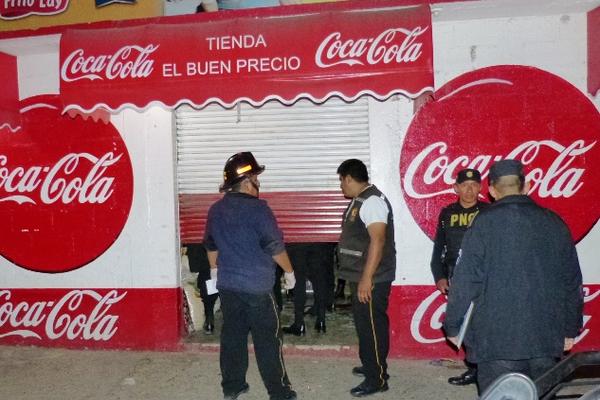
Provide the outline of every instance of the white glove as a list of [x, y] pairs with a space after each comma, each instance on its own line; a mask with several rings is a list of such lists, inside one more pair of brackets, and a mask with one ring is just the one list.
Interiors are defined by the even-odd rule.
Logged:
[[291, 272], [285, 272], [284, 275], [284, 289], [288, 290], [293, 289], [296, 283], [295, 275], [293, 271]]
[[210, 268], [210, 277], [211, 279], [216, 280], [217, 278], [217, 268]]

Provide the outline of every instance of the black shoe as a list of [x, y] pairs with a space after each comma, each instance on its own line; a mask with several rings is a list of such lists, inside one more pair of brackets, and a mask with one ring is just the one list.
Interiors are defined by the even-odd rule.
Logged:
[[449, 378], [448, 383], [455, 385], [461, 386], [468, 385], [476, 383], [477, 377], [477, 369], [473, 368], [473, 369], [470, 368], [464, 373], [458, 376]]
[[296, 392], [292, 390], [288, 390], [282, 395], [276, 395], [270, 396], [270, 400], [296, 400], [297, 398], [297, 394]]
[[319, 321], [315, 323], [315, 330], [319, 333], [326, 333], [326, 326], [325, 321]]
[[304, 336], [306, 333], [306, 328], [304, 323], [300, 325], [293, 324], [288, 327], [283, 327], [283, 333], [288, 334], [292, 334], [296, 336]]
[[246, 393], [249, 391], [249, 386], [246, 382], [239, 390], [233, 393], [230, 393], [224, 394], [224, 400], [236, 400], [241, 394]]
[[380, 392], [384, 392], [390, 389], [386, 381], [380, 386], [372, 386], [367, 384], [363, 381], [362, 383], [350, 390], [350, 394], [355, 397], [362, 397], [366, 396]]
[[212, 335], [214, 332], [214, 317], [207, 317], [203, 325], [203, 330], [204, 334], [208, 335]]

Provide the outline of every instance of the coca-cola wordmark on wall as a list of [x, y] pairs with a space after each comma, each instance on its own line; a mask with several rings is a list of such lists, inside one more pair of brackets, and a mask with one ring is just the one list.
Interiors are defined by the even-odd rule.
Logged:
[[68, 271], [82, 267], [98, 257], [112, 245], [122, 231], [130, 212], [133, 196], [133, 171], [127, 148], [118, 131], [111, 125], [61, 115], [57, 107], [40, 99], [23, 109], [23, 129], [15, 133], [7, 129], [0, 130], [0, 219], [4, 222], [0, 230], [0, 255], [19, 266], [33, 271], [55, 273]]
[[[149, 290], [136, 288], [118, 289], [97, 288], [77, 289], [28, 289], [0, 289], [0, 340], [2, 344], [48, 345], [76, 348], [84, 346], [90, 348], [173, 349], [177, 348], [182, 331], [180, 290], [167, 288]], [[138, 333], [145, 332], [144, 336]]]
[[558, 212], [569, 226], [576, 241], [581, 240], [594, 225], [600, 216], [600, 146], [597, 142], [600, 129], [600, 114], [584, 94], [565, 80], [537, 68], [520, 66], [494, 66], [467, 73], [449, 82], [435, 93], [436, 101], [426, 104], [413, 119], [403, 144], [400, 163], [401, 185], [405, 200], [416, 222], [430, 238], [434, 237], [438, 213], [442, 207], [456, 200], [452, 185], [458, 170], [468, 167], [480, 170], [484, 179], [482, 193], [487, 194], [487, 176], [491, 164], [498, 159], [513, 158], [523, 161], [526, 169], [526, 179], [532, 183], [530, 194], [539, 203]]
[[94, 290], [76, 290], [69, 291], [56, 301], [40, 300], [31, 302], [23, 301], [14, 302], [11, 290], [0, 290], [0, 327], [4, 328], [0, 334], [0, 338], [15, 337], [54, 340], [82, 340], [109, 341], [116, 333], [119, 315], [110, 314], [109, 310], [113, 304], [119, 303], [127, 295], [126, 291], [109, 290], [104, 295]]

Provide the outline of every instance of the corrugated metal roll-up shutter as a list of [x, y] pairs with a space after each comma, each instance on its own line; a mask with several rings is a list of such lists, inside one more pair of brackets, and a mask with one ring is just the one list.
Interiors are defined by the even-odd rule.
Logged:
[[348, 202], [341, 194], [336, 169], [341, 162], [348, 158], [358, 158], [369, 164], [368, 100], [363, 97], [352, 104], [335, 98], [317, 106], [307, 100], [300, 100], [292, 106], [286, 106], [274, 100], [257, 108], [245, 103], [228, 110], [218, 105], [211, 105], [201, 110], [195, 110], [185, 105], [176, 111], [178, 164], [177, 169], [180, 205], [182, 243], [200, 242], [202, 238], [207, 209], [218, 197], [218, 187], [222, 180], [222, 169], [227, 158], [239, 151], [252, 151], [259, 163], [266, 165], [266, 170], [261, 176], [261, 197], [268, 201], [275, 214], [288, 242], [316, 242], [337, 241], [340, 231], [341, 215]]

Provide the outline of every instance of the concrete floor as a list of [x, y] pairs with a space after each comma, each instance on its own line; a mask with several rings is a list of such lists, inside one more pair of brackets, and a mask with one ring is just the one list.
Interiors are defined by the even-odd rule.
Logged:
[[[194, 351], [193, 347], [179, 352], [93, 351], [0, 346], [0, 400], [207, 400], [222, 399], [218, 355], [216, 351]], [[389, 362], [390, 388], [388, 392], [372, 395], [371, 399], [433, 400], [472, 400], [476, 398], [475, 386], [454, 387], [446, 383], [447, 378], [457, 373], [456, 365], [450, 365], [437, 361], [400, 360], [394, 359]], [[352, 399], [348, 390], [362, 381], [350, 373], [356, 361], [356, 354], [352, 358], [317, 355], [311, 356], [289, 354], [285, 349], [284, 356], [288, 374], [299, 399], [331, 400]], [[248, 393], [240, 396], [240, 400], [263, 400], [268, 398], [252, 354], [247, 379], [251, 389]]]

